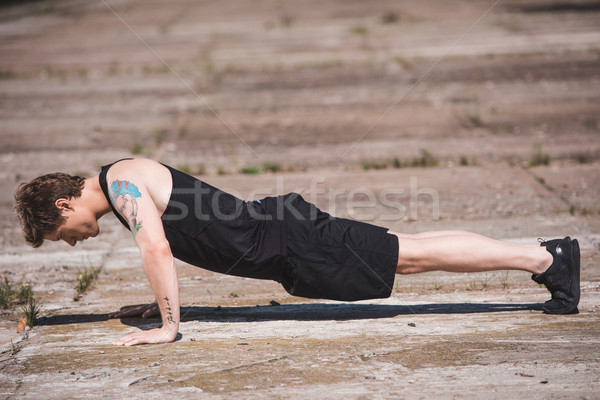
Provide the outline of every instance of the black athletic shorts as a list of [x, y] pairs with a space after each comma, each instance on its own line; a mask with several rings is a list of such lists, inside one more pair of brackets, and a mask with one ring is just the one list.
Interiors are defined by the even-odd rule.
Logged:
[[281, 197], [287, 199], [284, 209], [287, 251], [282, 284], [288, 293], [301, 297], [350, 301], [389, 297], [392, 291], [398, 257], [398, 241], [396, 236], [388, 233], [388, 229], [370, 224], [343, 218], [336, 218], [320, 210], [314, 205], [307, 202], [296, 192]]

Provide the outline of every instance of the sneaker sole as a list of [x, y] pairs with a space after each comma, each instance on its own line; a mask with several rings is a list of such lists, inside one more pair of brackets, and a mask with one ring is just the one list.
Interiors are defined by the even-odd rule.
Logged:
[[571, 291], [573, 294], [573, 301], [568, 304], [563, 308], [552, 310], [542, 306], [542, 312], [549, 314], [576, 314], [579, 312], [577, 307], [580, 299], [580, 248], [577, 239], [571, 240], [571, 264], [573, 268], [572, 272], [573, 272], [571, 283]]

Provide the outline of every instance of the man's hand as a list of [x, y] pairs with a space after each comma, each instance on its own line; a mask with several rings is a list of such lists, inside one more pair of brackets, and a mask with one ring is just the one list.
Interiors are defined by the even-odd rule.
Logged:
[[149, 344], [166, 343], [173, 342], [177, 335], [177, 331], [168, 332], [162, 328], [157, 328], [146, 331], [136, 332], [127, 335], [117, 340], [112, 343], [114, 345], [119, 345], [130, 346], [140, 344]]
[[108, 318], [137, 317], [148, 318], [155, 316], [160, 315], [160, 311], [157, 303], [148, 304], [137, 306], [127, 307], [115, 313], [109, 314]]

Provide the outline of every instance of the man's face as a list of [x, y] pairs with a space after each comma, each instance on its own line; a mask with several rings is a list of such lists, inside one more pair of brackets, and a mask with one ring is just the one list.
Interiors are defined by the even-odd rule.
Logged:
[[63, 210], [62, 215], [67, 219], [56, 231], [47, 235], [46, 238], [53, 241], [63, 240], [72, 246], [75, 246], [77, 242], [85, 240], [91, 237], [97, 236], [99, 232], [99, 227], [95, 216], [85, 208], [73, 208], [68, 210]]

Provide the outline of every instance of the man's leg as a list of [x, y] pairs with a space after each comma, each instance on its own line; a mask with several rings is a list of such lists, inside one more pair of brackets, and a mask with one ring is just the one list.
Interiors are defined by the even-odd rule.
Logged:
[[396, 272], [400, 274], [409, 274], [440, 270], [452, 272], [481, 272], [497, 270], [521, 270], [539, 274], [547, 270], [553, 261], [553, 257], [545, 248], [538, 245], [522, 245], [496, 240], [480, 235], [464, 231], [437, 231], [414, 234], [404, 234], [392, 231], [387, 232], [396, 235], [399, 242], [399, 258]]

